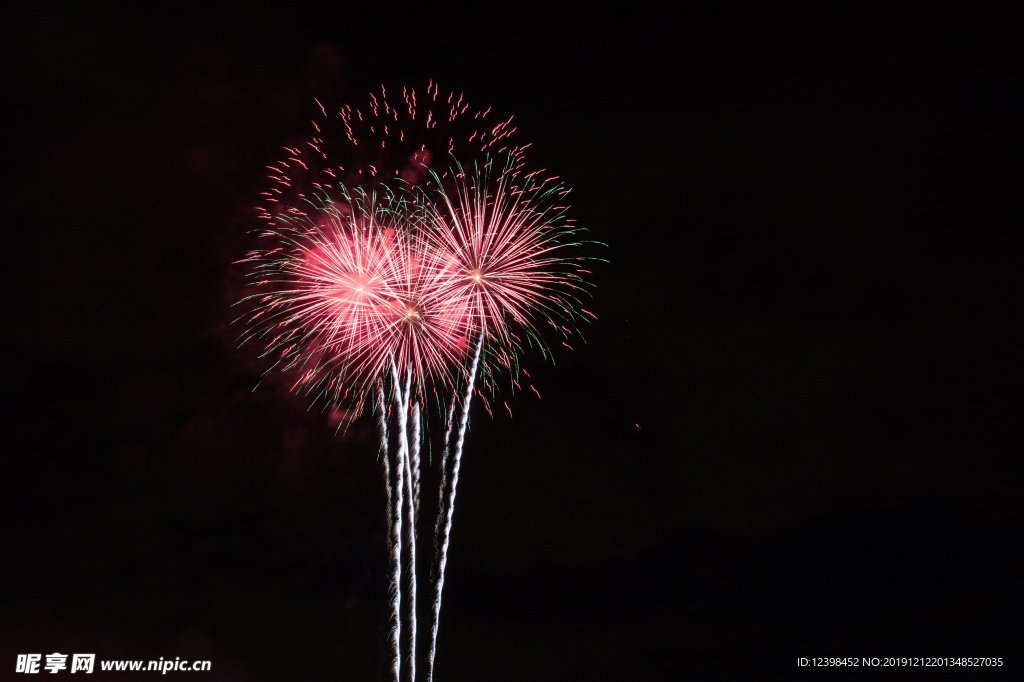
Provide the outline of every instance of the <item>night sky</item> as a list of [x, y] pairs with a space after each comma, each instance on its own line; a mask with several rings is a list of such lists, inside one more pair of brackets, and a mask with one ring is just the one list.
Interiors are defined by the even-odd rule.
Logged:
[[258, 193], [281, 146], [306, 136], [318, 99], [360, 102], [377, 83], [425, 85], [429, 78], [516, 118], [536, 160], [574, 186], [573, 215], [604, 243], [587, 340], [549, 366], [527, 357], [544, 399], [519, 394], [492, 419], [476, 406], [463, 465], [439, 646], [438, 679], [448, 681], [924, 679], [915, 673], [799, 670], [799, 656], [1003, 656], [1000, 671], [956, 670], [951, 679], [1009, 679], [1021, 673], [1021, 319], [1024, 56], [1019, 26], [1004, 16], [822, 12], [811, 5], [784, 15], [735, 6], [680, 14], [634, 3], [611, 9], [483, 3], [458, 11], [445, 5], [254, 3], [236, 7], [206, 1], [187, 8], [48, 3], [5, 10], [2, 65], [4, 102], [3, 225], [3, 550], [0, 601], [0, 679], [16, 678], [15, 653], [94, 652], [101, 658], [205, 658], [214, 672], [176, 677], [218, 680], [385, 680], [386, 568], [382, 485], [372, 422], [359, 420], [343, 438], [280, 381], [253, 391], [261, 365], [228, 325]]

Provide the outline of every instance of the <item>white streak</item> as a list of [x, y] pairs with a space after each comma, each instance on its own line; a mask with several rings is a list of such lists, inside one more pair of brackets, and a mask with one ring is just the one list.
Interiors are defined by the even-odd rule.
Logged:
[[448, 473], [450, 457], [450, 446], [457, 395], [453, 392], [446, 420], [446, 430], [444, 435], [443, 448], [441, 456], [441, 478], [439, 486], [438, 509], [438, 514], [435, 525], [435, 566], [437, 561], [436, 553], [440, 550], [436, 545], [444, 520], [444, 512], [448, 481]]
[[384, 398], [384, 382], [377, 382], [377, 430], [380, 437], [380, 450], [381, 462], [384, 466], [384, 491], [386, 496], [387, 518], [385, 525], [387, 529], [387, 543], [391, 544], [391, 463], [388, 459], [391, 455], [389, 448], [391, 442], [388, 438], [387, 429], [387, 403]]
[[413, 405], [412, 418], [411, 448], [412, 452], [412, 476], [414, 507], [414, 515], [418, 518], [419, 505], [420, 501], [420, 472], [421, 466], [420, 462], [421, 438], [421, 413], [418, 399]]
[[[411, 367], [407, 369], [404, 390], [396, 392], [395, 400], [398, 410], [399, 432], [399, 465], [403, 473], [401, 483], [404, 495], [404, 505], [399, 507], [399, 514], [405, 513], [405, 524], [407, 560], [405, 571], [407, 597], [406, 630], [406, 648], [405, 657], [407, 661], [409, 682], [415, 682], [416, 635], [416, 539], [414, 505], [412, 481], [413, 477], [410, 457], [409, 416], [411, 381]], [[397, 368], [392, 362], [392, 375], [397, 388], [399, 384]]]
[[377, 391], [378, 427], [380, 441], [380, 455], [383, 469], [386, 497], [386, 523], [387, 541], [390, 547], [391, 537], [392, 513], [392, 500], [391, 485], [389, 441], [387, 422], [387, 410], [383, 382], [378, 382]]
[[431, 640], [428, 650], [427, 673], [427, 681], [432, 679], [433, 660], [436, 647], [436, 634], [440, 605], [437, 586], [438, 568], [440, 561], [440, 539], [446, 516], [445, 514], [450, 463], [450, 446], [454, 420], [454, 413], [458, 395], [453, 391], [446, 417], [442, 451], [440, 458], [440, 480], [438, 488], [438, 509], [434, 532], [434, 554], [431, 572], [432, 595], [433, 597], [431, 613]]
[[484, 337], [481, 332], [475, 351], [463, 400], [458, 434], [452, 464], [451, 480], [444, 511], [444, 522], [441, 527], [440, 546], [434, 586], [430, 640], [427, 664], [427, 681], [432, 682], [438, 632], [448, 548], [450, 541], [455, 500], [459, 476], [462, 453], [468, 421], [469, 413]]
[[[395, 454], [394, 476], [389, 478], [389, 491], [388, 496], [389, 506], [388, 517], [390, 522], [389, 539], [389, 557], [391, 564], [391, 580], [390, 584], [391, 612], [389, 638], [391, 658], [392, 682], [401, 682], [401, 589], [402, 519], [404, 470], [402, 458], [401, 438], [399, 438], [399, 447], [393, 449]], [[386, 410], [382, 386], [379, 393], [382, 411]], [[385, 459], [391, 455], [392, 448], [386, 447]], [[386, 418], [382, 416], [383, 430], [386, 436]]]

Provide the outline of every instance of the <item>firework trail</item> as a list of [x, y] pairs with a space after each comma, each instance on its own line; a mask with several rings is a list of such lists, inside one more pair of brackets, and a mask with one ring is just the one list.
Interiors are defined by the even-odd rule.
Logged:
[[392, 379], [396, 386], [395, 401], [399, 425], [399, 465], [403, 470], [402, 481], [404, 503], [400, 513], [405, 514], [405, 542], [406, 560], [405, 564], [406, 616], [406, 657], [409, 682], [415, 682], [416, 620], [416, 535], [412, 478], [409, 431], [411, 426], [409, 415], [411, 402], [412, 376], [411, 366], [406, 370], [404, 388], [399, 383], [399, 375], [396, 365], [392, 361], [391, 366]]
[[388, 536], [388, 541], [390, 544], [392, 517], [392, 505], [390, 463], [389, 458], [389, 440], [387, 422], [387, 405], [382, 381], [378, 381], [376, 406], [378, 413], [378, 429], [380, 440], [380, 456], [382, 462], [386, 496], [386, 525]]
[[410, 458], [407, 452], [404, 458], [405, 473], [404, 480], [406, 542], [407, 551], [406, 576], [406, 588], [407, 594], [406, 607], [407, 611], [406, 650], [407, 669], [409, 682], [415, 682], [417, 630], [417, 608], [416, 603], [417, 589], [416, 566], [416, 537], [412, 475], [410, 464]]
[[482, 332], [477, 342], [462, 403], [459, 428], [452, 463], [450, 486], [444, 508], [444, 521], [439, 542], [440, 548], [436, 570], [431, 617], [430, 644], [428, 649], [427, 670], [426, 675], [428, 682], [432, 681], [436, 654], [436, 647], [448, 549], [451, 533], [455, 499], [459, 477], [462, 452], [476, 376], [485, 337]]
[[414, 504], [414, 518], [418, 518], [420, 495], [420, 461], [421, 439], [421, 413], [419, 399], [414, 402], [411, 416], [412, 422], [411, 442], [412, 454], [413, 494]]
[[[450, 400], [445, 423], [445, 431], [443, 439], [443, 447], [440, 462], [440, 476], [438, 506], [438, 514], [435, 524], [434, 535], [435, 539], [440, 537], [441, 528], [444, 522], [444, 503], [447, 487], [450, 452], [451, 435], [453, 427], [454, 412], [457, 400], [457, 395], [454, 391]], [[438, 559], [435, 555], [435, 564]]]
[[454, 390], [450, 399], [445, 422], [442, 451], [440, 458], [440, 479], [438, 487], [437, 515], [434, 527], [434, 554], [431, 572], [432, 601], [431, 605], [430, 642], [428, 646], [426, 679], [431, 680], [436, 649], [436, 639], [441, 601], [438, 582], [440, 561], [442, 530], [446, 524], [449, 474], [451, 455], [451, 438], [454, 422], [454, 416], [457, 399], [457, 394]]
[[389, 550], [389, 560], [392, 571], [389, 587], [389, 596], [391, 600], [391, 610], [388, 640], [392, 666], [392, 679], [397, 680], [401, 670], [395, 666], [400, 657], [400, 584], [396, 579], [394, 569], [396, 565], [400, 567], [400, 544], [395, 544], [395, 524], [396, 517], [393, 505], [393, 492], [394, 484], [392, 480], [390, 458], [392, 449], [390, 443], [388, 427], [388, 410], [383, 381], [379, 380], [377, 384], [376, 406], [378, 413], [378, 430], [380, 438], [380, 448], [386, 497], [386, 539]]
[[432, 679], [433, 659], [436, 648], [436, 634], [440, 608], [440, 600], [438, 590], [438, 582], [441, 546], [440, 542], [446, 521], [446, 503], [448, 492], [449, 471], [450, 467], [451, 437], [454, 421], [454, 416], [457, 399], [457, 393], [453, 391], [450, 401], [445, 422], [442, 451], [440, 458], [440, 479], [438, 487], [437, 515], [434, 527], [434, 555], [431, 570], [431, 583], [432, 593], [430, 634], [431, 640], [428, 648], [427, 671], [426, 675], [428, 680]]
[[411, 510], [408, 520], [412, 533], [413, 539], [409, 562], [410, 588], [409, 586], [410, 602], [409, 607], [411, 616], [410, 621], [411, 630], [409, 634], [409, 665], [411, 682], [415, 682], [416, 678], [415, 674], [417, 658], [416, 654], [417, 640], [417, 581], [416, 544], [420, 489], [420, 453], [422, 436], [420, 403], [418, 399], [413, 402], [410, 416], [411, 420], [410, 446], [411, 454], [411, 490], [407, 488], [410, 499], [409, 505]]
[[[402, 565], [401, 561], [402, 551], [402, 524], [404, 475], [403, 450], [400, 436], [398, 447], [392, 448], [395, 458], [392, 468], [394, 473], [390, 483], [392, 491], [390, 495], [392, 502], [390, 514], [392, 522], [390, 534], [390, 546], [389, 557], [391, 565], [391, 582], [390, 586], [391, 602], [391, 616], [389, 634], [389, 642], [391, 646], [391, 660], [392, 682], [401, 682], [401, 651]], [[396, 385], [394, 390], [396, 394], [401, 390]]]

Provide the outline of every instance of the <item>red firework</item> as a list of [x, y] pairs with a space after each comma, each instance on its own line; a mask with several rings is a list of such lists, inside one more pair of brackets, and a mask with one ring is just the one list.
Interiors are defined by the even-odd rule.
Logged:
[[472, 106], [462, 93], [443, 91], [431, 80], [424, 90], [405, 86], [390, 89], [382, 85], [368, 96], [366, 104], [361, 106], [345, 104], [330, 110], [317, 101], [320, 116], [312, 121], [313, 133], [300, 144], [283, 148], [284, 154], [278, 161], [267, 166], [270, 183], [257, 210], [261, 218], [271, 224], [280, 216], [300, 205], [308, 194], [333, 191], [341, 184], [371, 188], [399, 181], [408, 185], [432, 182], [429, 170], [438, 162], [446, 168], [451, 157], [468, 161], [490, 155], [509, 157], [521, 165], [527, 145], [517, 141], [517, 131], [510, 117], [499, 116], [489, 107], [483, 109]]
[[417, 226], [432, 249], [451, 261], [454, 276], [447, 280], [449, 297], [470, 309], [474, 327], [484, 335], [492, 349], [516, 352], [522, 344], [521, 334], [543, 349], [541, 324], [567, 339], [582, 316], [579, 304], [587, 286], [583, 261], [572, 257], [572, 247], [581, 243], [573, 221], [566, 216], [568, 189], [556, 180], [533, 173], [525, 174], [515, 169], [515, 159], [506, 157], [500, 167], [490, 159], [468, 170], [456, 165], [450, 171], [450, 180], [444, 181], [435, 173], [436, 183], [417, 192], [419, 210]]
[[252, 251], [242, 262], [250, 265], [255, 292], [242, 300], [253, 307], [243, 339], [261, 342], [265, 355], [273, 359], [271, 367], [296, 373], [295, 388], [338, 403], [349, 398], [361, 399], [379, 376], [393, 366], [409, 371], [420, 385], [431, 379], [447, 384], [453, 381], [465, 353], [470, 320], [469, 311], [462, 300], [450, 296], [451, 260], [426, 246], [409, 227], [406, 204], [392, 195], [382, 199], [367, 193], [347, 193], [345, 202], [324, 201], [316, 212], [280, 219], [275, 227], [264, 230], [260, 235], [272, 243], [268, 248]]
[[[579, 243], [572, 221], [566, 217], [566, 189], [560, 182], [522, 171], [525, 145], [514, 145], [510, 119], [491, 120], [490, 110], [473, 110], [461, 95], [442, 95], [432, 82], [423, 95], [405, 87], [395, 102], [383, 87], [363, 110], [346, 105], [324, 119], [341, 128], [329, 136], [314, 122], [317, 134], [273, 166], [259, 215], [268, 225], [261, 233], [263, 247], [247, 254], [253, 292], [242, 300], [251, 307], [242, 341], [258, 341], [274, 369], [295, 373], [295, 388], [332, 403], [364, 399], [377, 379], [395, 369], [409, 376], [420, 390], [429, 385], [446, 391], [463, 378], [468, 354], [476, 339], [485, 339], [485, 356], [511, 371], [525, 345], [547, 349], [542, 332], [553, 330], [566, 340], [582, 317], [579, 300], [586, 286], [582, 261], [571, 257], [570, 247]], [[455, 155], [433, 168], [437, 156], [460, 154], [472, 164], [464, 168]]]

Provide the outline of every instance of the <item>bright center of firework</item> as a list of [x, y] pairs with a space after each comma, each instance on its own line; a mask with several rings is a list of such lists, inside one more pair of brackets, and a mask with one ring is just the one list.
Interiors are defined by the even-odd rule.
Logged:
[[346, 300], [354, 302], [361, 300], [366, 296], [372, 296], [375, 290], [374, 285], [370, 279], [362, 275], [348, 274], [337, 279], [334, 283], [334, 297], [340, 300]]
[[474, 270], [470, 273], [470, 277], [474, 282], [479, 283], [483, 280], [483, 273], [478, 269]]
[[361, 277], [353, 277], [350, 284], [356, 293], [361, 294], [367, 293], [370, 289], [370, 283], [365, 279]]

